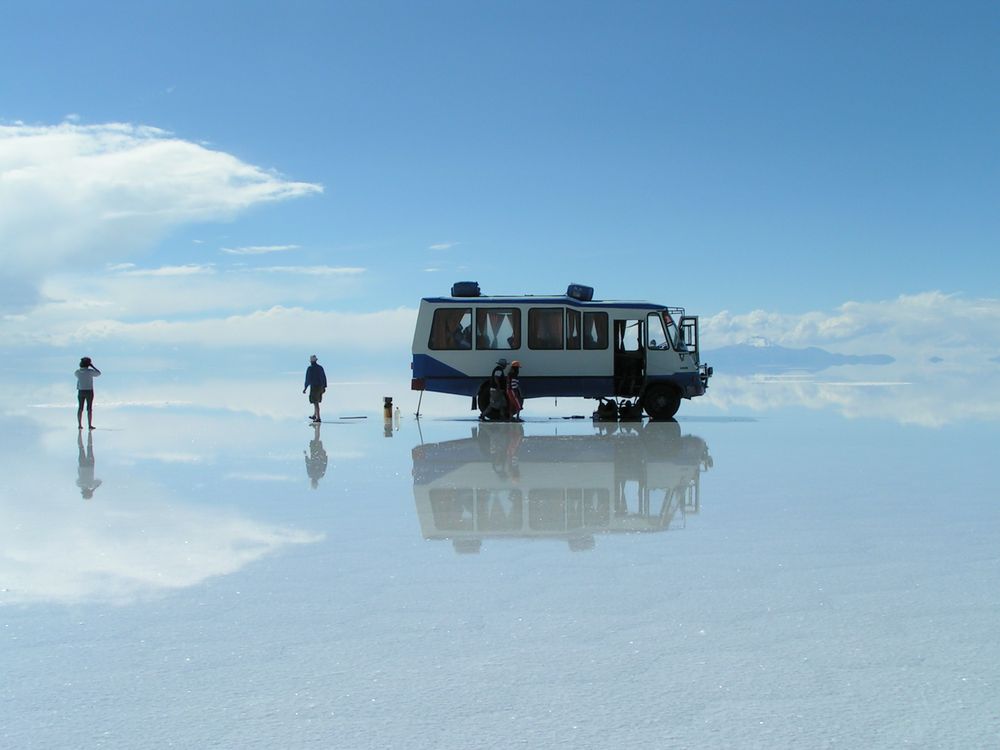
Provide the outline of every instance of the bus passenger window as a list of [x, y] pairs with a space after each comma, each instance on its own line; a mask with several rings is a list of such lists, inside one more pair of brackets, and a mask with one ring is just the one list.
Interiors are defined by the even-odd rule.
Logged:
[[581, 325], [581, 312], [567, 308], [565, 312], [566, 318], [566, 350], [579, 350], [581, 347], [582, 332]]
[[508, 350], [520, 348], [520, 310], [516, 308], [502, 307], [495, 308], [477, 308], [476, 315], [476, 348], [480, 350]]
[[530, 349], [553, 350], [563, 349], [563, 308], [530, 308], [528, 314], [528, 345]]
[[471, 332], [472, 312], [471, 308], [438, 308], [434, 313], [428, 345], [431, 350], [450, 350], [471, 349]]
[[608, 348], [608, 315], [604, 312], [585, 312], [583, 315], [583, 348], [586, 350], [599, 350]]

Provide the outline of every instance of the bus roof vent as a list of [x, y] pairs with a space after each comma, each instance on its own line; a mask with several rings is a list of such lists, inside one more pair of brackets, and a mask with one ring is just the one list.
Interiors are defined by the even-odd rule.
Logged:
[[451, 288], [451, 297], [479, 297], [481, 294], [479, 283], [475, 281], [461, 281], [453, 284]]
[[567, 289], [566, 296], [581, 301], [591, 301], [593, 298], [594, 288], [592, 287], [578, 284], [570, 284]]

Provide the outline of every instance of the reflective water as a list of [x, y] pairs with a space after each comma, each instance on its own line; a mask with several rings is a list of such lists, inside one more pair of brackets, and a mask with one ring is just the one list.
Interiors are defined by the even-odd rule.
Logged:
[[485, 424], [471, 429], [472, 437], [419, 445], [412, 450], [415, 502], [424, 538], [450, 540], [458, 553], [480, 553], [484, 539], [518, 538], [564, 540], [572, 551], [594, 548], [596, 535], [666, 531], [684, 524], [688, 516], [698, 513], [700, 502], [700, 472], [712, 464], [705, 441], [693, 435], [682, 435], [678, 423], [664, 424], [599, 426], [596, 432], [585, 434], [527, 434], [523, 424]]
[[72, 416], [51, 409], [2, 419], [3, 489], [0, 512], [0, 747], [580, 747], [995, 747], [1000, 729], [1000, 646], [994, 634], [1000, 615], [1000, 514], [991, 423], [966, 423], [933, 429], [794, 410], [683, 419], [677, 424], [601, 426], [584, 421], [539, 418], [522, 425], [485, 425], [459, 420], [332, 420], [319, 427], [233, 412], [106, 409], [94, 434], [78, 434]]

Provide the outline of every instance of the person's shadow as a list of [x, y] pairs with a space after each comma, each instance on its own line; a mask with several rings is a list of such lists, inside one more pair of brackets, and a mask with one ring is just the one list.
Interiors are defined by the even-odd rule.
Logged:
[[313, 438], [309, 441], [308, 451], [304, 450], [305, 463], [307, 474], [311, 482], [312, 489], [317, 489], [319, 481], [326, 473], [328, 461], [328, 457], [320, 438], [321, 425], [317, 423], [313, 424], [314, 434]]
[[82, 433], [78, 433], [78, 478], [76, 484], [80, 489], [83, 499], [91, 499], [96, 489], [102, 484], [102, 480], [95, 478], [95, 459], [93, 449], [93, 431], [88, 431], [87, 437], [86, 452], [84, 447]]

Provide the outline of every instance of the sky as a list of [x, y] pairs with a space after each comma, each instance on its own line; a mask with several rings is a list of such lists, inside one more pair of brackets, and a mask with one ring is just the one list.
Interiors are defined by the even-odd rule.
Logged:
[[0, 34], [0, 346], [10, 369], [66, 369], [65, 361], [87, 350], [96, 360], [156, 369], [172, 358], [204, 365], [207, 350], [268, 367], [310, 351], [353, 358], [349, 369], [406, 369], [415, 307], [421, 297], [446, 293], [455, 280], [476, 279], [488, 294], [559, 293], [571, 282], [593, 285], [598, 298], [648, 300], [683, 306], [702, 317], [706, 349], [762, 337], [787, 346], [818, 346], [847, 353], [884, 353], [924, 363], [946, 344], [945, 361], [996, 370], [1000, 353], [1000, 210], [1000, 99], [1000, 7], [994, 3], [852, 2], [430, 2], [178, 2], [149, 7], [114, 2], [70, 3], [5, 4]]

